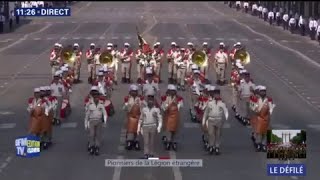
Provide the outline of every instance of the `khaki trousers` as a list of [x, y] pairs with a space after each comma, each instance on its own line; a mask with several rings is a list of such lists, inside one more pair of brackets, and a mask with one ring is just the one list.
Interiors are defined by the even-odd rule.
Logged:
[[80, 73], [81, 65], [79, 64], [75, 64], [74, 67], [74, 71], [75, 77], [73, 77], [77, 80], [81, 79], [80, 78]]
[[182, 86], [186, 85], [185, 84], [186, 69], [182, 69], [180, 68], [178, 69], [177, 70], [177, 76], [178, 84]]
[[217, 64], [216, 65], [216, 74], [217, 80], [224, 81], [225, 79], [225, 71], [226, 65], [223, 63], [219, 63]]
[[220, 119], [216, 119], [208, 120], [208, 136], [209, 146], [215, 147], [219, 148], [220, 147], [221, 139], [221, 130], [223, 126], [222, 118]]
[[156, 76], [160, 77], [161, 67], [161, 63], [156, 63], [155, 70], [155, 72]]
[[239, 101], [239, 113], [242, 117], [246, 118], [250, 117], [249, 116], [250, 107], [249, 109], [250, 104], [250, 100], [249, 102], [250, 98], [248, 97], [242, 97]]
[[168, 76], [170, 79], [172, 74], [173, 76], [173, 67], [174, 63], [172, 62], [168, 62], [168, 74], [169, 72]]
[[208, 79], [208, 68], [209, 70], [208, 66], [209, 65], [200, 67], [200, 72], [204, 74], [205, 75], [205, 79]]
[[51, 69], [52, 77], [56, 74], [54, 73], [60, 69], [60, 67], [58, 66], [52, 66]]
[[173, 62], [173, 66], [172, 64], [173, 68], [172, 66], [173, 72], [173, 79], [177, 79], [177, 74], [178, 68]]
[[58, 97], [57, 95], [56, 99], [57, 97], [57, 105], [55, 110], [54, 111], [54, 117], [55, 119], [59, 119], [59, 121], [61, 117], [60, 114], [61, 109], [62, 105], [63, 97], [62, 96]]
[[92, 64], [88, 64], [87, 67], [89, 75], [90, 75], [92, 70], [93, 70], [94, 65]]
[[89, 146], [97, 146], [99, 147], [101, 143], [102, 135], [102, 120], [91, 120], [89, 123]]
[[155, 126], [144, 126], [143, 128], [142, 126], [143, 133], [144, 149], [144, 154], [149, 154], [153, 155], [154, 153], [154, 144], [157, 131], [157, 127]]
[[131, 66], [131, 63], [125, 62], [126, 63], [122, 63], [121, 66], [121, 73], [125, 76], [122, 78], [126, 78], [129, 79], [130, 78], [130, 74], [131, 68], [130, 70]]
[[141, 75], [142, 71], [142, 66], [139, 64], [137, 64], [137, 79], [142, 78], [142, 73]]

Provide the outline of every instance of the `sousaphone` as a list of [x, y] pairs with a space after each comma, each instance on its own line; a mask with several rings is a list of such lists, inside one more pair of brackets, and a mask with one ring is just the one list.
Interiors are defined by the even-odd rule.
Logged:
[[111, 53], [109, 51], [106, 51], [102, 52], [99, 58], [99, 60], [100, 64], [107, 65], [108, 67], [112, 65], [113, 61], [113, 57]]
[[63, 48], [61, 52], [61, 56], [64, 63], [66, 63], [70, 66], [73, 66], [76, 59], [76, 56], [72, 47], [73, 46], [68, 46], [70, 47]]
[[202, 51], [197, 50], [197, 51], [194, 52], [192, 56], [192, 62], [198, 66], [199, 67], [201, 67], [205, 65], [206, 61], [206, 54]]
[[244, 49], [246, 48], [242, 48], [240, 49], [235, 52], [234, 59], [240, 59], [241, 63], [244, 65], [249, 64], [251, 59], [250, 56], [250, 54]]

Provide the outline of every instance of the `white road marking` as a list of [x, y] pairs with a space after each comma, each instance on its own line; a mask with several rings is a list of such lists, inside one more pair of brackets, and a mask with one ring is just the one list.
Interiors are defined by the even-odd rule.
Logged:
[[277, 129], [290, 129], [290, 126], [289, 126], [282, 124], [271, 124], [271, 127]]
[[33, 34], [39, 33], [44, 31], [49, 28], [52, 24], [47, 24], [46, 26], [39, 30], [35, 32], [30, 33], [23, 36], [23, 37], [9, 45], [5, 47], [1, 48], [0, 47], [0, 52], [1, 52], [14, 46], [21, 43], [23, 41], [28, 37]]
[[229, 38], [229, 41], [236, 41], [236, 39], [234, 38]]
[[247, 39], [240, 39], [240, 41], [250, 41]]
[[219, 41], [223, 41], [225, 39], [223, 38], [216, 38], [215, 40]]
[[207, 37], [202, 39], [206, 40], [211, 40], [213, 38]]
[[60, 39], [64, 40], [69, 39], [67, 37], [63, 37]]
[[172, 37], [164, 37], [164, 39], [172, 39]]
[[[174, 167], [172, 168], [173, 170], [174, 180], [182, 180], [182, 175], [181, 171], [179, 167]], [[174, 151], [170, 151], [169, 153], [170, 159], [177, 159], [176, 154]]]
[[320, 131], [320, 124], [308, 124], [307, 127], [313, 129], [317, 131]]
[[119, 39], [119, 37], [111, 37], [111, 39]]
[[101, 36], [103, 37], [99, 37], [99, 39], [105, 39], [105, 37]]
[[7, 39], [5, 40], [1, 40], [0, 42], [5, 43], [11, 41], [13, 39]]
[[[116, 167], [115, 166], [113, 175], [112, 180], [120, 180], [121, 174], [121, 167], [119, 166], [120, 167]], [[122, 159], [125, 157], [121, 156], [118, 156], [117, 159]], [[105, 166], [107, 166], [107, 161], [105, 161]]]
[[9, 111], [2, 111], [1, 113], [0, 111], [0, 115], [11, 115], [16, 113]]
[[257, 41], [264, 41], [262, 39], [256, 38], [256, 39], [253, 40]]
[[61, 128], [76, 128], [77, 127], [77, 123], [75, 122], [70, 122], [68, 123], [67, 121], [66, 123], [63, 123], [61, 124]]
[[279, 40], [282, 42], [289, 42], [286, 40]]
[[76, 40], [80, 39], [80, 37], [73, 37], [72, 39]]
[[72, 21], [71, 23], [78, 23], [76, 21]]
[[192, 40], [197, 40], [199, 38], [193, 37], [189, 38]]
[[49, 37], [48, 36], [47, 40], [53, 40], [55, 38]]
[[178, 37], [178, 39], [182, 40], [186, 38], [183, 37]]
[[127, 36], [125, 37], [123, 38], [125, 39], [131, 39], [133, 37]]
[[2, 86], [1, 84], [0, 88], [4, 88], [3, 84]]
[[93, 39], [93, 37], [86, 37], [85, 39], [89, 40]]
[[4, 124], [0, 124], [0, 129], [11, 129], [16, 127], [16, 123], [2, 123]]
[[5, 162], [1, 164], [3, 165], [0, 166], [0, 169], [4, 169], [8, 164], [9, 163]]
[[296, 176], [290, 176], [291, 179], [297, 180], [300, 179]]

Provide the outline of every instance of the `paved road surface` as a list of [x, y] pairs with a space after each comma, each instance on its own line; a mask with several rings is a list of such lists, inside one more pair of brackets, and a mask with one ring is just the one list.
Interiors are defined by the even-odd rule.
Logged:
[[[32, 94], [33, 87], [48, 85], [50, 76], [48, 62], [48, 51], [56, 41], [65, 44], [77, 42], [87, 48], [91, 42], [102, 45], [112, 41], [120, 46], [126, 41], [137, 47], [135, 26], [151, 41], [159, 41], [167, 47], [172, 40], [184, 46], [189, 40], [198, 45], [207, 40], [216, 49], [219, 42], [224, 41], [229, 47], [239, 40], [247, 46], [252, 56], [252, 62], [248, 67], [256, 83], [266, 85], [277, 106], [272, 121], [272, 126], [276, 128], [306, 129], [308, 134], [308, 178], [282, 177], [277, 179], [317, 179], [319, 162], [310, 159], [319, 159], [319, 137], [320, 125], [318, 121], [320, 108], [319, 57], [319, 50], [317, 46], [300, 38], [292, 39], [291, 35], [275, 28], [270, 29], [266, 24], [230, 9], [222, 3], [212, 2], [181, 3], [167, 2], [107, 2], [81, 2], [73, 6], [73, 16], [68, 18], [36, 19], [30, 24], [13, 33], [0, 36], [0, 96], [0, 180], [22, 179], [47, 180], [61, 179], [70, 180], [99, 180], [103, 179], [124, 180], [158, 180], [231, 179], [266, 180], [275, 178], [266, 176], [266, 154], [254, 152], [249, 136], [250, 130], [241, 126], [232, 117], [224, 128], [223, 137], [222, 156], [207, 156], [202, 149], [200, 138], [200, 129], [190, 122], [187, 108], [183, 112], [182, 128], [179, 137], [179, 149], [177, 153], [164, 151], [159, 144], [156, 151], [159, 156], [167, 156], [185, 159], [204, 159], [204, 167], [191, 169], [181, 168], [104, 168], [104, 158], [139, 158], [143, 152], [125, 152], [123, 146], [124, 139], [123, 134], [124, 115], [120, 111], [123, 96], [127, 94], [128, 85], [118, 85], [113, 99], [116, 109], [116, 115], [111, 119], [105, 133], [101, 157], [89, 157], [85, 149], [86, 135], [83, 125], [83, 97], [88, 93], [89, 87], [85, 82], [74, 86], [71, 101], [73, 109], [71, 117], [60, 127], [54, 129], [54, 146], [49, 150], [42, 153], [40, 158], [32, 159], [15, 158], [13, 143], [15, 138], [26, 133], [27, 122], [26, 101]], [[223, 95], [230, 108], [230, 87], [223, 87]], [[87, 75], [83, 66], [82, 79], [86, 81]], [[160, 85], [164, 93], [166, 84]]]

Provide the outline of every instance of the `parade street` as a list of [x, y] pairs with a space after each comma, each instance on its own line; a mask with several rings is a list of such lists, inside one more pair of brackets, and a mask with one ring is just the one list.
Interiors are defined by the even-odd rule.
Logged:
[[[51, 84], [51, 70], [49, 64], [49, 55], [54, 43], [58, 42], [66, 46], [77, 42], [85, 52], [92, 42], [103, 47], [110, 42], [118, 45], [120, 50], [126, 41], [136, 50], [138, 46], [136, 27], [145, 39], [151, 44], [159, 41], [166, 52], [172, 41], [185, 48], [188, 42], [193, 42], [198, 48], [206, 41], [214, 52], [222, 41], [230, 48], [238, 41], [245, 45], [251, 56], [251, 63], [246, 66], [255, 84], [267, 86], [267, 95], [272, 97], [276, 105], [271, 122], [271, 127], [277, 129], [305, 129], [307, 133], [307, 160], [295, 160], [288, 163], [305, 163], [307, 167], [307, 177], [278, 177], [278, 180], [299, 179], [313, 180], [319, 177], [319, 172], [320, 136], [320, 107], [319, 82], [320, 56], [319, 46], [306, 38], [292, 35], [279, 28], [271, 27], [259, 19], [231, 9], [221, 2], [80, 2], [72, 6], [72, 17], [60, 17], [36, 18], [29, 24], [19, 28], [13, 33], [0, 35], [0, 180], [26, 179], [31, 180], [99, 180], [103, 179], [112, 180], [237, 180], [267, 180], [276, 178], [267, 176], [267, 164], [275, 161], [268, 161], [266, 153], [256, 152], [250, 139], [251, 129], [240, 124], [234, 117], [232, 110], [232, 88], [228, 85], [221, 87], [222, 96], [229, 109], [230, 116], [222, 131], [221, 156], [209, 155], [204, 151], [201, 139], [201, 130], [198, 124], [191, 122], [189, 112], [189, 104], [186, 92], [177, 92], [185, 99], [178, 139], [178, 151], [166, 151], [161, 142], [161, 136], [157, 137], [156, 148], [156, 156], [184, 159], [203, 159], [203, 168], [143, 168], [139, 167], [127, 168], [115, 168], [105, 167], [105, 159], [137, 159], [143, 157], [143, 151], [125, 151], [125, 114], [122, 108], [124, 96], [128, 95], [129, 85], [119, 83], [115, 88], [112, 98], [116, 113], [109, 121], [107, 127], [103, 129], [103, 140], [100, 156], [89, 156], [86, 150], [87, 136], [84, 126], [84, 99], [90, 89], [87, 79], [88, 75], [84, 57], [81, 72], [82, 83], [72, 86], [71, 104], [72, 112], [68, 119], [59, 126], [54, 126], [53, 137], [53, 146], [41, 153], [40, 158], [28, 159], [20, 158], [15, 155], [14, 141], [17, 137], [26, 135], [28, 131], [29, 115], [27, 111], [27, 99], [33, 96], [33, 88], [47, 85]], [[160, 84], [161, 95], [165, 93], [168, 82], [167, 63], [164, 64], [161, 75], [164, 82]], [[132, 80], [136, 81], [136, 64], [132, 69]], [[215, 72], [211, 69], [210, 80], [215, 83]], [[225, 75], [230, 79], [230, 69]], [[119, 70], [118, 75], [119, 79], [123, 76]]]

